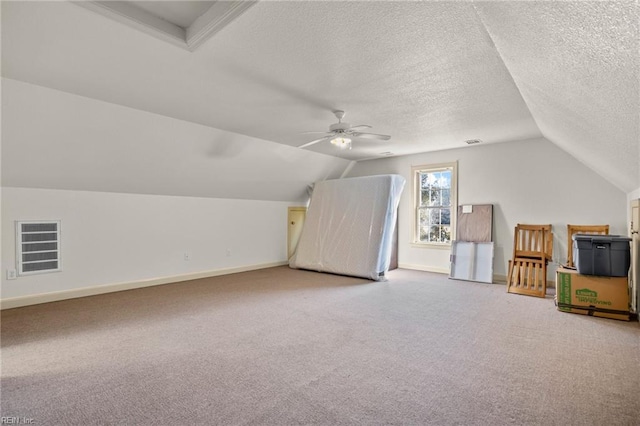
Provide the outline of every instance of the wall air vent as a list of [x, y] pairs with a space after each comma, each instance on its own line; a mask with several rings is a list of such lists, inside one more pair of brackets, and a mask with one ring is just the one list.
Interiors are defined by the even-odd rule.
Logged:
[[466, 140], [465, 143], [469, 145], [478, 144], [482, 142], [481, 140], [477, 139], [469, 139], [471, 140]]
[[61, 270], [60, 248], [60, 221], [16, 221], [16, 230], [18, 275], [21, 276], [39, 273], [53, 272]]

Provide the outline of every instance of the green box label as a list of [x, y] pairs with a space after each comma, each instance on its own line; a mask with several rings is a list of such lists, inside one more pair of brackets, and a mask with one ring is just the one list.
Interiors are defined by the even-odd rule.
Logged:
[[586, 303], [593, 305], [601, 305], [608, 306], [613, 305], [611, 301], [598, 300], [597, 296], [597, 292], [586, 288], [576, 290], [576, 298], [579, 302]]
[[[559, 287], [557, 290], [558, 294], [559, 303], [566, 305], [571, 305], [571, 275], [564, 273], [559, 274], [559, 283], [557, 283]], [[559, 308], [564, 311], [570, 312], [570, 308]]]
[[597, 297], [597, 292], [591, 290], [584, 288], [586, 289], [582, 289], [576, 290], [576, 296], [591, 297]]

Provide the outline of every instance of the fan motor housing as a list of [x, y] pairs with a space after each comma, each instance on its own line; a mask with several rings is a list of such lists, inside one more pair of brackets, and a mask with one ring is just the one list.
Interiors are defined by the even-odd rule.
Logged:
[[333, 124], [330, 127], [330, 131], [344, 131], [350, 128], [351, 126], [349, 123], [341, 122]]

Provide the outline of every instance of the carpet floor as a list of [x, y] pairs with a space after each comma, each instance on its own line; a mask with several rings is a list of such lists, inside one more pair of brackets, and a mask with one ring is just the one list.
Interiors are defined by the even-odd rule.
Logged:
[[1, 329], [1, 415], [33, 420], [34, 425], [287, 425], [291, 424], [454, 425], [640, 425], [640, 324], [634, 323], [557, 312], [553, 300], [507, 294], [504, 286], [451, 280], [440, 274], [403, 270], [390, 271], [388, 282], [378, 282], [280, 267], [2, 311]]

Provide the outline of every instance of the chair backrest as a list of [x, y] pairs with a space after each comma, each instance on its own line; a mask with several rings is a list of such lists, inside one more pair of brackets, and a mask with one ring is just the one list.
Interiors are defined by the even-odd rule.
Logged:
[[515, 229], [513, 258], [524, 258], [543, 259], [548, 260], [552, 259], [553, 247], [553, 235], [551, 231], [551, 225], [536, 225], [518, 224]]
[[574, 234], [590, 234], [609, 235], [609, 225], [575, 225], [567, 224], [568, 245], [568, 249], [567, 266], [574, 267], [573, 258], [573, 238], [572, 238]]

